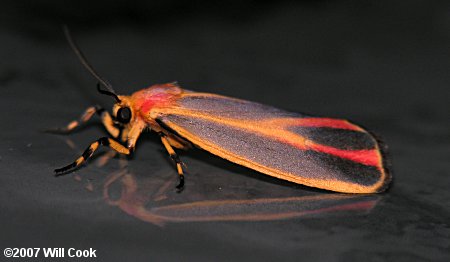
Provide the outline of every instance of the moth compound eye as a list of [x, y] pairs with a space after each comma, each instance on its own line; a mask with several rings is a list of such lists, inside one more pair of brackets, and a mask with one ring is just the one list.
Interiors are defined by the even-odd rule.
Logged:
[[129, 123], [131, 119], [131, 112], [130, 108], [126, 107], [122, 107], [124, 108], [120, 108], [117, 113], [117, 120], [122, 123]]

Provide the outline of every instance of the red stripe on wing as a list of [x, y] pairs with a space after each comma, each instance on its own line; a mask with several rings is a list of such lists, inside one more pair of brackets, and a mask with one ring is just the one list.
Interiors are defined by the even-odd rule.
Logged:
[[316, 151], [333, 155], [342, 158], [350, 160], [359, 163], [370, 166], [374, 166], [379, 168], [379, 155], [376, 149], [364, 150], [343, 150], [332, 147], [322, 145], [318, 144], [311, 144], [307, 146]]
[[309, 127], [327, 127], [331, 128], [342, 129], [358, 131], [362, 131], [362, 129], [356, 125], [352, 124], [345, 120], [336, 119], [328, 118], [302, 118], [295, 121], [294, 125], [296, 126]]
[[378, 152], [376, 149], [354, 150], [344, 150], [333, 147], [317, 144], [311, 141], [304, 141], [302, 142], [294, 141], [282, 138], [277, 139], [284, 143], [286, 143], [296, 147], [297, 148], [303, 150], [311, 150], [336, 156], [341, 158], [346, 159], [362, 164], [369, 166], [374, 166], [381, 170], [380, 163], [380, 157]]

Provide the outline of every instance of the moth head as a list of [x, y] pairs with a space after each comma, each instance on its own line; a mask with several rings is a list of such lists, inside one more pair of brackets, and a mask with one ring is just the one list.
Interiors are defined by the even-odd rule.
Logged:
[[124, 96], [117, 96], [121, 99], [120, 100], [114, 104], [112, 112], [113, 118], [120, 124], [124, 125], [129, 124], [134, 117], [134, 111], [128, 97]]

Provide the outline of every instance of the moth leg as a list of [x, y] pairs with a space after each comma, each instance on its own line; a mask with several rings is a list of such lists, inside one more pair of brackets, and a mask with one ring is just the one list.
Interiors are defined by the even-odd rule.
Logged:
[[[117, 138], [120, 138], [120, 141], [123, 143], [127, 143], [128, 139], [128, 133], [130, 132], [130, 128], [126, 126], [122, 128], [121, 127], [119, 134]], [[108, 160], [116, 156], [118, 152], [116, 151], [110, 151], [109, 153], [101, 158], [100, 159], [98, 163], [101, 166], [105, 165]], [[133, 147], [132, 150], [134, 149]]]
[[54, 171], [57, 176], [62, 174], [81, 165], [82, 164], [92, 156], [93, 154], [99, 147], [101, 145], [109, 147], [122, 154], [129, 155], [132, 151], [132, 149], [124, 146], [115, 140], [111, 138], [106, 137], [102, 137], [94, 142], [90, 144], [90, 145], [83, 153], [83, 154], [72, 163], [64, 167], [56, 169]]
[[167, 135], [166, 133], [166, 137], [168, 141], [171, 146], [178, 149], [187, 150], [191, 148], [192, 147], [190, 143], [185, 140], [180, 138], [176, 136], [170, 135], [171, 134]]
[[146, 126], [145, 122], [141, 121], [138, 121], [133, 123], [132, 127], [127, 131], [127, 146], [122, 145], [122, 144], [113, 138], [103, 137], [93, 142], [84, 152], [81, 156], [72, 163], [64, 167], [54, 170], [55, 175], [60, 175], [66, 172], [79, 166], [91, 157], [93, 154], [99, 147], [101, 145], [111, 148], [117, 152], [126, 155], [130, 155], [134, 150], [137, 140], [142, 132]]
[[169, 154], [171, 158], [176, 164], [177, 170], [179, 177], [179, 184], [175, 187], [179, 190], [182, 190], [184, 186], [184, 175], [182, 167], [183, 164], [179, 157], [174, 150], [170, 144], [169, 141], [164, 133], [160, 132], [159, 134], [162, 142]]
[[114, 126], [114, 122], [111, 116], [108, 111], [97, 105], [98, 106], [92, 106], [86, 109], [82, 116], [77, 120], [72, 121], [64, 127], [55, 129], [46, 130], [47, 132], [64, 134], [69, 133], [74, 130], [81, 125], [85, 123], [91, 119], [94, 114], [96, 114], [100, 116], [102, 123], [105, 127], [108, 132], [114, 137], [118, 137], [120, 132], [118, 128]]
[[123, 129], [122, 140], [127, 143], [127, 149], [128, 147], [131, 151], [134, 151], [135, 145], [138, 139], [143, 131], [146, 127], [147, 125], [142, 121], [137, 121], [139, 122], [134, 122], [129, 128], [125, 128]]
[[128, 133], [130, 132], [130, 128], [126, 126], [121, 130], [120, 136], [120, 140], [125, 143], [126, 141], [127, 143], [128, 137]]

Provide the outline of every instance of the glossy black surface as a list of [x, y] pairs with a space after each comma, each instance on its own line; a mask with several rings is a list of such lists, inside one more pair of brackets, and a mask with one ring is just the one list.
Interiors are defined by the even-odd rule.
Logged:
[[[450, 21], [450, 4], [446, 2], [408, 1], [402, 4], [389, 1], [364, 4], [358, 1], [336, 2], [268, 3], [257, 5], [246, 3], [194, 5], [179, 0], [159, 5], [148, 2], [136, 4], [102, 2], [67, 5], [50, 1], [6, 1], [0, 12], [0, 107], [2, 126], [0, 137], [0, 247], [69, 247], [97, 249], [98, 261], [151, 261], [155, 260], [218, 261], [240, 260], [253, 261], [318, 261], [450, 261], [450, 105]], [[114, 99], [96, 93], [96, 81], [82, 68], [65, 41], [60, 26], [61, 21], [68, 22], [79, 44], [98, 71], [111, 82], [118, 93], [127, 94], [152, 84], [177, 81], [186, 89], [228, 95], [298, 112], [350, 119], [381, 135], [389, 146], [392, 158], [394, 182], [386, 193], [372, 196], [349, 196], [313, 189], [270, 178], [197, 150], [179, 153], [188, 168], [185, 191], [176, 194], [177, 177], [175, 168], [156, 135], [151, 133], [141, 137], [133, 159], [110, 158], [105, 148], [87, 165], [68, 175], [54, 178], [53, 169], [70, 163], [92, 142], [106, 134], [97, 120], [68, 137], [41, 133], [42, 129], [61, 126], [78, 117], [86, 107], [98, 102], [109, 108]]]

